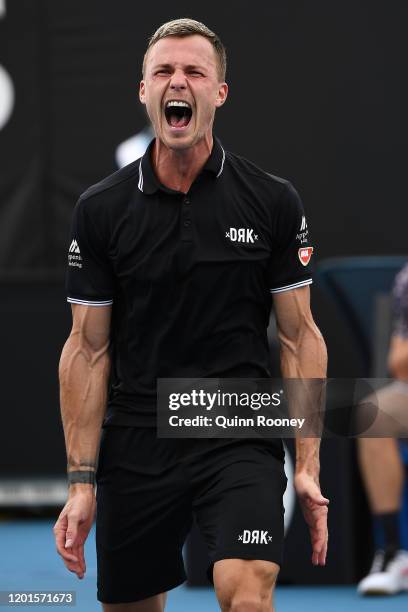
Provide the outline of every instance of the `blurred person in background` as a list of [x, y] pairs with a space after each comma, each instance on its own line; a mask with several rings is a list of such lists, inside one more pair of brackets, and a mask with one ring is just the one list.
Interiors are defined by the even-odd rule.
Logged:
[[[388, 357], [388, 368], [395, 381], [376, 392], [375, 397], [367, 398], [368, 405], [377, 405], [378, 415], [372, 427], [365, 432], [365, 436], [358, 439], [358, 450], [360, 467], [374, 521], [383, 536], [384, 548], [376, 551], [370, 572], [358, 585], [358, 592], [364, 595], [377, 594], [392, 595], [404, 590], [408, 591], [408, 552], [401, 549], [400, 524], [400, 515], [405, 477], [405, 467], [402, 460], [398, 438], [408, 438], [408, 263], [396, 276], [393, 292], [394, 318], [394, 325]], [[385, 437], [371, 437], [377, 435]]]
[[[97, 481], [96, 539], [98, 570], [98, 597], [106, 611], [162, 612], [167, 591], [185, 581], [182, 548], [194, 515], [209, 548], [211, 565], [207, 571], [223, 610], [270, 612], [283, 549], [283, 495], [286, 485], [282, 439], [167, 439], [156, 437], [157, 378], [244, 377], [269, 377], [268, 321], [273, 298], [281, 347], [281, 373], [288, 378], [326, 378], [326, 345], [311, 315], [309, 285], [312, 281], [309, 264], [313, 249], [308, 243], [308, 229], [300, 197], [289, 182], [266, 173], [247, 160], [227, 152], [212, 134], [215, 112], [227, 99], [225, 50], [219, 38], [198, 21], [183, 19], [163, 24], [151, 38], [144, 60], [140, 96], [156, 133], [144, 156], [88, 189], [75, 207], [68, 258], [68, 301], [72, 304], [73, 330], [62, 352], [60, 367], [61, 407], [68, 461], [69, 496], [54, 528], [57, 548], [67, 568], [82, 579], [85, 573], [84, 544], [95, 516], [95, 486]], [[297, 439], [295, 487], [310, 532], [313, 565], [325, 565], [327, 549], [327, 499], [322, 496], [319, 483], [319, 438]], [[259, 121], [254, 115], [243, 108], [243, 120]], [[95, 475], [102, 426], [98, 468]]]

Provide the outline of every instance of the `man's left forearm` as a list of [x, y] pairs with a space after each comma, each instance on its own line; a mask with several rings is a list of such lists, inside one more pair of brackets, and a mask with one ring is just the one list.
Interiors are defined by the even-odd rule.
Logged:
[[[309, 431], [316, 432], [316, 437], [309, 437], [297, 436], [296, 441], [296, 473], [306, 473], [317, 481], [320, 469], [319, 455], [320, 443], [321, 411], [322, 395], [324, 391], [324, 381], [327, 371], [327, 352], [325, 342], [318, 328], [311, 317], [303, 317], [299, 326], [291, 336], [279, 329], [279, 335], [281, 347], [281, 369], [283, 378], [308, 379], [317, 379], [316, 384], [307, 382], [302, 386], [301, 407], [303, 416], [309, 419], [308, 427]], [[300, 393], [300, 382], [296, 394]]]

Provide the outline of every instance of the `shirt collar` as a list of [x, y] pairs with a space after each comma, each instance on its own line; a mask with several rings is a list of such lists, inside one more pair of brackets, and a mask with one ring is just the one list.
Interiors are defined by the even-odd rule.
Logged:
[[[155, 174], [151, 160], [151, 154], [155, 139], [153, 139], [148, 146], [144, 154], [139, 163], [139, 175], [138, 186], [139, 190], [146, 194], [153, 194], [159, 189], [170, 191], [160, 183]], [[219, 140], [214, 136], [213, 141], [213, 145], [211, 153], [202, 171], [211, 172], [216, 178], [219, 178], [223, 171], [225, 160], [225, 152]]]

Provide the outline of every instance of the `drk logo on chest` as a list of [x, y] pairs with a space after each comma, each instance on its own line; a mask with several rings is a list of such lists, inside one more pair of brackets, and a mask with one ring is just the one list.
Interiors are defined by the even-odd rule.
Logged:
[[236, 228], [230, 227], [226, 234], [226, 238], [229, 238], [231, 242], [235, 242], [244, 243], [248, 244], [253, 243], [258, 239], [258, 235], [254, 233], [254, 229], [248, 228]]

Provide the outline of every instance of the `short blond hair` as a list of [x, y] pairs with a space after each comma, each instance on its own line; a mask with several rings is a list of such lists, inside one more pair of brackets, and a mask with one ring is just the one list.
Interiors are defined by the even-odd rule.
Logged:
[[156, 30], [149, 39], [147, 48], [144, 57], [142, 71], [144, 76], [145, 72], [147, 55], [151, 47], [163, 38], [172, 36], [179, 37], [185, 37], [193, 35], [199, 35], [207, 38], [212, 45], [216, 54], [218, 66], [218, 75], [220, 82], [225, 81], [227, 60], [225, 47], [218, 36], [206, 26], [202, 23], [189, 18], [181, 18], [164, 23]]

